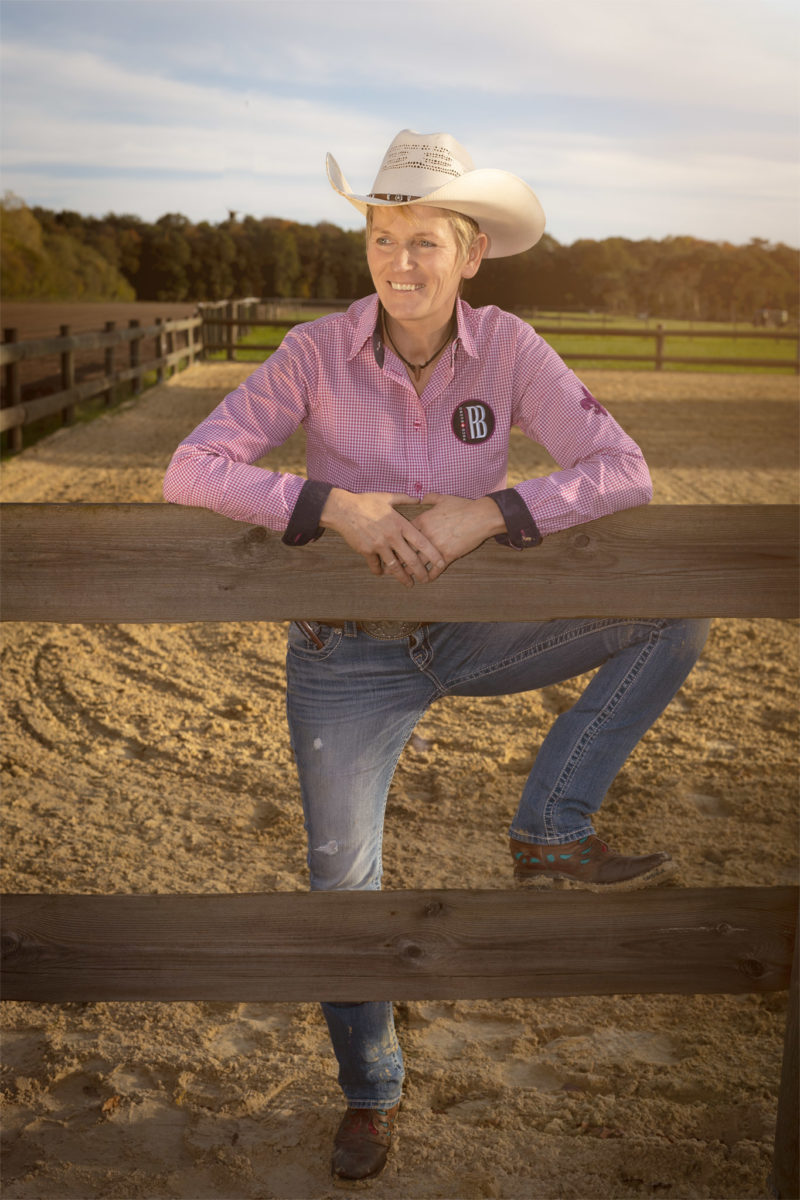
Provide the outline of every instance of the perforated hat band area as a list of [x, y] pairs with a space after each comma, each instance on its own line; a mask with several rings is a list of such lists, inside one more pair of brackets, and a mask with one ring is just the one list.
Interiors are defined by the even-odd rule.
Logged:
[[422, 197], [415, 195], [392, 194], [382, 193], [369, 193], [370, 198], [398, 203], [408, 203], [412, 201], [420, 199]]

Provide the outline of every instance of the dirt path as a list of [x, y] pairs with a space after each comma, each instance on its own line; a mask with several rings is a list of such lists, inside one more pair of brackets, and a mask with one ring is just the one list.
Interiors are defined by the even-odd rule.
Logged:
[[[112, 892], [304, 890], [306, 881], [300, 809], [283, 714], [283, 628], [276, 624], [5, 626], [4, 890]], [[372, 1192], [377, 1199], [611, 1200], [658, 1195], [685, 1200], [763, 1197], [770, 1163], [785, 1007], [779, 994], [765, 997], [629, 997], [400, 1004], [397, 1021], [407, 1054], [409, 1079], [397, 1151]], [[344, 1194], [329, 1187], [326, 1161], [341, 1102], [316, 1005], [237, 1004], [5, 1004], [5, 1194], [8, 1200], [135, 1198], [322, 1200]], [[603, 810], [602, 831], [622, 850], [666, 847], [678, 858], [686, 886], [796, 882], [797, 638], [790, 621], [718, 621], [698, 669], [615, 781]], [[490, 701], [452, 700], [433, 710], [400, 763], [389, 804], [385, 849], [386, 887], [506, 887], [506, 825], [542, 734], [581, 688], [578, 680], [537, 694]], [[797, 497], [796, 381], [780, 377], [586, 373], [586, 382], [644, 447], [655, 477], [657, 502], [794, 502]], [[197, 367], [93, 424], [65, 429], [4, 466], [2, 499], [25, 501], [159, 501], [163, 471], [176, 444], [246, 372], [240, 365]], [[546, 456], [518, 438], [512, 448], [512, 478], [547, 468]], [[303, 445], [295, 438], [270, 460], [299, 469]], [[453, 830], [462, 833], [458, 856], [451, 855]]]

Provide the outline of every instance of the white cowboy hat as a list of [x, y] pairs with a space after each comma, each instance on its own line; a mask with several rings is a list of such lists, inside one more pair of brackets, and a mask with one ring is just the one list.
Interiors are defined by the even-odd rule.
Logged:
[[474, 219], [489, 239], [488, 258], [510, 256], [528, 249], [541, 239], [545, 224], [545, 216], [537, 197], [526, 183], [513, 174], [496, 169], [475, 169], [470, 155], [451, 135], [444, 133], [421, 134], [406, 128], [394, 138], [387, 151], [369, 195], [360, 195], [353, 192], [332, 154], [327, 154], [326, 169], [331, 186], [364, 215], [369, 206], [426, 205], [457, 211]]

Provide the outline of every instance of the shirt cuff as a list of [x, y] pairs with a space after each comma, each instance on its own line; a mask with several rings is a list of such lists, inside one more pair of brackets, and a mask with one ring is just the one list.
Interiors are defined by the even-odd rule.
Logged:
[[293, 546], [305, 545], [320, 538], [325, 531], [320, 525], [321, 512], [334, 485], [319, 481], [305, 480], [293, 510], [286, 530], [282, 539], [283, 543]]
[[520, 549], [527, 549], [541, 544], [543, 538], [525, 503], [516, 490], [511, 487], [503, 490], [491, 493], [488, 496], [498, 505], [506, 525], [507, 533], [496, 535], [495, 540], [500, 544]]

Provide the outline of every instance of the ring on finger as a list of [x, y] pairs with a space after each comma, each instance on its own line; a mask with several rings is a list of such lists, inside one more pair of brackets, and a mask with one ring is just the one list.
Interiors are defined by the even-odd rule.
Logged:
[[387, 569], [393, 567], [397, 562], [396, 558], [391, 560], [383, 563], [384, 568]]

